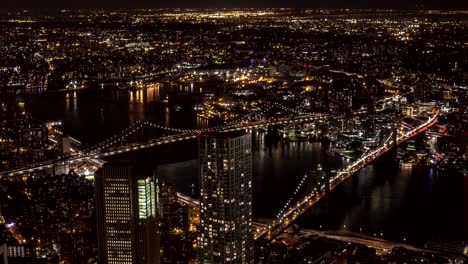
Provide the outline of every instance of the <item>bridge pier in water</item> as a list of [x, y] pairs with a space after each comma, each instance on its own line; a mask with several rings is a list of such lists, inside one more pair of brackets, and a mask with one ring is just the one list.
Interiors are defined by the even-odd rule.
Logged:
[[137, 141], [139, 142], [146, 141], [144, 140], [148, 137], [147, 133], [148, 135], [148, 130], [146, 125], [143, 125], [139, 130], [137, 134]]
[[281, 139], [281, 136], [279, 136], [278, 127], [277, 125], [269, 125], [267, 128], [267, 132], [265, 138], [267, 143], [272, 143], [276, 142]]
[[388, 155], [391, 155], [391, 161], [397, 163], [398, 161], [398, 144], [397, 140], [398, 132], [398, 126], [395, 125], [392, 130], [392, 148], [389, 152]]
[[330, 191], [330, 173], [329, 171], [325, 171], [324, 175], [325, 181], [325, 192], [327, 195]]
[[269, 125], [267, 128], [267, 135], [271, 135], [271, 136], [279, 134], [278, 133], [278, 126], [276, 125]]

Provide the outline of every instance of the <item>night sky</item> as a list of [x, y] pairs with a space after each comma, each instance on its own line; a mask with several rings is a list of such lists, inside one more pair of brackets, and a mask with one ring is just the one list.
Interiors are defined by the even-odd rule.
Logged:
[[265, 7], [312, 7], [335, 8], [393, 8], [414, 9], [422, 3], [425, 8], [460, 9], [468, 10], [468, 1], [462, 0], [234, 0], [230, 1], [214, 0], [2, 0], [2, 8], [52, 9], [61, 8], [135, 8], [168, 7]]

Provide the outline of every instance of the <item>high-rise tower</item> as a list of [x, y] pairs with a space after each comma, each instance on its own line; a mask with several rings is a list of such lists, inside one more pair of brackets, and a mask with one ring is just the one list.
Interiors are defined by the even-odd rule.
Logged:
[[108, 163], [96, 174], [96, 203], [99, 259], [100, 263], [119, 264], [159, 264], [159, 250], [160, 252], [157, 216], [156, 210], [157, 202], [156, 182], [152, 173], [148, 173], [137, 166], [124, 163]]
[[237, 132], [235, 133], [207, 133], [200, 135], [198, 140], [199, 150], [199, 162], [201, 177], [201, 186], [200, 199], [201, 213], [200, 236], [198, 242], [198, 262], [204, 264], [220, 264], [224, 263], [237, 264], [253, 264], [252, 204], [252, 172], [251, 139], [250, 133]]

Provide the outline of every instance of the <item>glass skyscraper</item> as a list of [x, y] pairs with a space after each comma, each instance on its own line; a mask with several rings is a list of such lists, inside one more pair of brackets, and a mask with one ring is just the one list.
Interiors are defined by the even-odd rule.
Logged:
[[201, 134], [198, 139], [199, 151], [199, 164], [201, 180], [200, 203], [200, 236], [198, 242], [198, 262], [204, 264], [217, 264], [226, 263], [235, 264], [239, 263], [246, 264], [253, 263], [252, 203], [252, 168], [251, 145], [251, 134], [246, 132], [220, 133], [213, 132]]

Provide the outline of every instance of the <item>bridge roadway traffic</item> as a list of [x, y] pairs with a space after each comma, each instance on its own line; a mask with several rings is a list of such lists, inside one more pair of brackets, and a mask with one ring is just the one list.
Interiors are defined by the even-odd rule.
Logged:
[[[277, 236], [291, 225], [295, 220], [312, 206], [319, 201], [330, 191], [337, 187], [341, 183], [350, 177], [356, 172], [393, 148], [394, 144], [387, 141], [384, 145], [374, 150], [363, 156], [351, 164], [344, 170], [339, 172], [329, 180], [329, 190], [327, 191], [325, 185], [320, 186], [319, 190], [306, 195], [303, 199], [293, 206], [282, 215], [273, 221], [271, 225], [267, 228], [258, 230], [254, 235], [254, 240], [265, 238], [269, 241], [273, 240]], [[437, 114], [432, 116], [425, 122], [419, 126], [408, 132], [405, 135], [397, 137], [397, 145], [402, 143], [426, 130], [434, 125], [438, 122]]]
[[[113, 149], [104, 149], [96, 152], [80, 153], [72, 156], [26, 165], [22, 167], [7, 171], [0, 172], [0, 176], [16, 176], [34, 172], [35, 171], [50, 169], [58, 166], [62, 166], [91, 159], [96, 159], [148, 148], [160, 145], [198, 138], [198, 134], [203, 132], [206, 130], [193, 130], [193, 132], [179, 134], [162, 137], [148, 141], [149, 142], [122, 145]], [[212, 131], [230, 132], [247, 129], [253, 129], [273, 125], [279, 125], [313, 121], [327, 118], [329, 116], [325, 114], [312, 114], [287, 118], [271, 119], [258, 121], [242, 122], [234, 125], [224, 126]]]
[[374, 248], [380, 251], [385, 254], [391, 251], [396, 247], [402, 247], [415, 252], [432, 254], [436, 254], [440, 252], [433, 251], [406, 244], [388, 241], [377, 237], [372, 237], [368, 236], [358, 233], [354, 233], [347, 231], [334, 230], [324, 231], [310, 230], [302, 229], [300, 234], [294, 235], [292, 234], [282, 240], [282, 243], [289, 247], [293, 247], [299, 243], [305, 238], [314, 237], [321, 237], [345, 242], [352, 243]]

